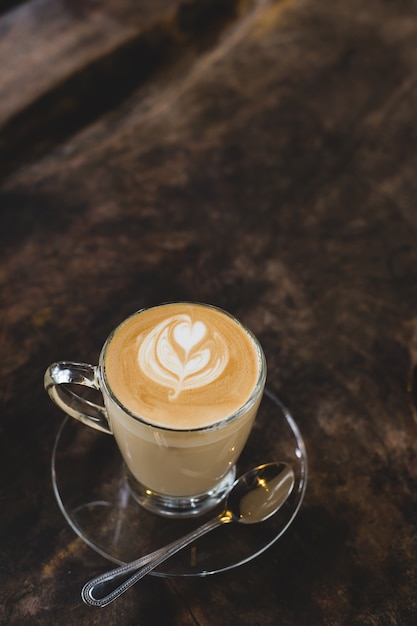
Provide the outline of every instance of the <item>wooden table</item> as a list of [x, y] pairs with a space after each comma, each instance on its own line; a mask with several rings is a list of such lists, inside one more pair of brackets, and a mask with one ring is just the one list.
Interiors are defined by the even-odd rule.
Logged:
[[[0, 622], [9, 625], [41, 624], [294, 625], [410, 626], [417, 623], [417, 427], [413, 405], [412, 374], [417, 358], [417, 2], [262, 0], [90, 0], [9, 0], [0, 7], [0, 249], [1, 549]], [[64, 358], [95, 363], [108, 332], [127, 315], [144, 306], [175, 299], [211, 302], [233, 313], [251, 328], [265, 347], [269, 371], [268, 385], [290, 409], [303, 435], [309, 458], [309, 482], [302, 508], [288, 531], [268, 551], [244, 566], [206, 578], [148, 578], [103, 611], [82, 605], [79, 593], [84, 582], [110, 565], [69, 528], [54, 499], [50, 474], [51, 451], [62, 416], [43, 391], [43, 373], [50, 362]]]

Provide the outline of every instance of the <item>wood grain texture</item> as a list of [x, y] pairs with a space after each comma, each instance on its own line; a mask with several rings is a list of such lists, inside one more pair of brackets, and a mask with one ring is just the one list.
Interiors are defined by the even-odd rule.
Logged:
[[[236, 6], [213, 27], [203, 21], [207, 44], [178, 57], [83, 124], [70, 129], [40, 152], [31, 145], [28, 153], [7, 144], [12, 164], [4, 174], [0, 194], [0, 298], [2, 490], [2, 609], [7, 624], [128, 624], [229, 625], [414, 625], [417, 619], [416, 581], [417, 428], [410, 390], [411, 373], [417, 357], [416, 132], [417, 3], [413, 2], [285, 0]], [[57, 509], [50, 487], [49, 459], [59, 417], [42, 389], [42, 373], [50, 362], [63, 358], [95, 362], [107, 333], [130, 312], [154, 303], [182, 298], [218, 304], [244, 321], [262, 341], [268, 361], [269, 383], [292, 411], [306, 441], [311, 474], [304, 506], [292, 527], [266, 554], [242, 568], [207, 579], [149, 579], [100, 614], [80, 604], [79, 588], [108, 565], [73, 535]], [[35, 132], [49, 134], [47, 114]]]
[[0, 80], [0, 158], [3, 164], [2, 176], [9, 173], [21, 163], [40, 157], [72, 135], [124, 101], [137, 88], [171, 66], [183, 62], [197, 51], [213, 44], [236, 13], [239, 3], [234, 0], [212, 0], [179, 2], [175, 0], [162, 0], [150, 3], [125, 2], [88, 2], [33, 0], [0, 18], [0, 32], [4, 33], [0, 46], [0, 57], [6, 60]]

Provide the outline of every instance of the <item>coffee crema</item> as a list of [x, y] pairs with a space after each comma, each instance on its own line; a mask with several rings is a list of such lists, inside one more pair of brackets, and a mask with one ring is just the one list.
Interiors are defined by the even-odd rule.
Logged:
[[126, 409], [149, 423], [173, 429], [192, 429], [204, 427], [220, 421], [233, 414], [247, 402], [257, 384], [262, 364], [262, 352], [250, 332], [231, 316], [215, 307], [190, 303], [174, 303], [157, 306], [137, 313], [121, 324], [112, 335], [105, 350], [104, 363], [105, 378], [113, 394]]

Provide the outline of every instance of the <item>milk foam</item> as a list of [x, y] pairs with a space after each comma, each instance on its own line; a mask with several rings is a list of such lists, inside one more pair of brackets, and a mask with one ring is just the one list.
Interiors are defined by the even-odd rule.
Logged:
[[168, 399], [175, 400], [183, 390], [189, 390], [208, 385], [220, 376], [224, 370], [229, 360], [229, 351], [226, 343], [220, 334], [200, 320], [194, 321], [186, 314], [178, 314], [168, 318], [147, 333], [138, 337], [140, 345], [137, 357], [138, 364], [143, 373], [155, 382], [169, 389]]
[[189, 303], [174, 303], [151, 308], [138, 313], [127, 320], [116, 330], [106, 349], [104, 364], [105, 377], [113, 393], [123, 406], [146, 421], [169, 428], [192, 429], [216, 423], [231, 415], [249, 399], [258, 381], [262, 360], [262, 351], [250, 333], [233, 318], [215, 307]]

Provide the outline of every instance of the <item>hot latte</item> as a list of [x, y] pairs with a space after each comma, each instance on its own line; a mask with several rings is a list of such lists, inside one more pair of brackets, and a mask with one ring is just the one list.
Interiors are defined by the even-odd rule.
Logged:
[[[249, 436], [263, 393], [266, 375], [266, 364], [262, 349], [254, 336], [230, 315], [213, 306], [188, 303], [174, 303], [154, 307], [136, 313], [121, 324], [108, 338], [101, 352], [99, 366], [63, 361], [51, 365], [45, 375], [45, 386], [55, 402], [76, 419], [113, 435], [126, 465], [128, 481], [132, 494], [142, 506], [161, 515], [184, 516], [199, 514], [212, 508], [224, 498], [235, 478], [235, 464]], [[93, 403], [67, 389], [66, 383], [70, 382], [96, 388], [102, 392], [104, 407]]]
[[239, 322], [223, 311], [211, 306], [188, 303], [174, 303], [151, 308], [135, 314], [119, 326], [110, 338], [104, 354], [104, 373], [107, 385], [121, 404], [132, 413], [149, 423], [167, 428], [186, 430], [209, 426], [230, 416], [247, 402], [256, 386], [262, 369], [262, 354], [256, 340]]

